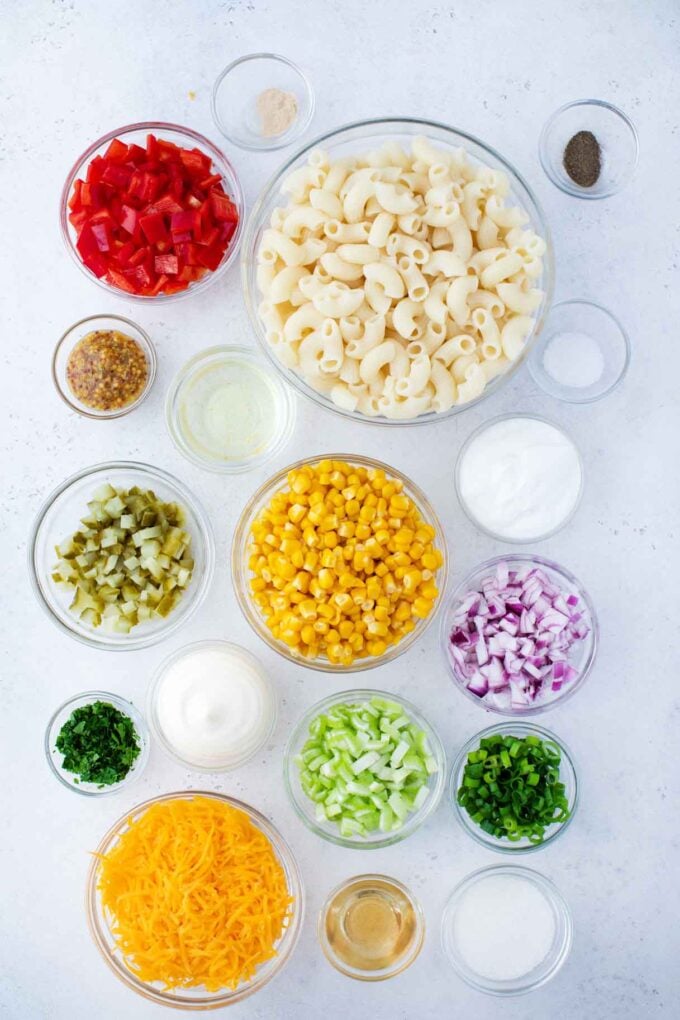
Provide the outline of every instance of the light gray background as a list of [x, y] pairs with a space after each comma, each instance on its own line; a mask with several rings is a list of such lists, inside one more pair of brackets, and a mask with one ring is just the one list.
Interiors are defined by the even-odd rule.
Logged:
[[[139, 800], [167, 790], [205, 785], [243, 797], [271, 817], [291, 842], [306, 878], [307, 915], [299, 948], [283, 973], [262, 993], [232, 1011], [235, 1018], [302, 1020], [367, 1015], [377, 1020], [469, 1016], [484, 1020], [606, 1020], [678, 1015], [678, 667], [677, 524], [678, 502], [678, 225], [680, 218], [678, 123], [678, 4], [673, 2], [414, 2], [398, 0], [204, 2], [4, 2], [0, 3], [2, 260], [1, 401], [9, 456], [0, 487], [2, 552], [2, 776], [0, 1014], [8, 1020], [152, 1018], [162, 1014], [119, 984], [100, 960], [86, 930], [82, 893], [89, 852], [114, 819]], [[194, 127], [220, 142], [208, 109], [212, 82], [226, 62], [258, 48], [280, 51], [307, 67], [317, 93], [314, 134], [359, 118], [392, 114], [431, 117], [472, 132], [501, 150], [525, 175], [547, 210], [556, 248], [558, 299], [585, 295], [616, 311], [630, 331], [635, 355], [626, 383], [604, 402], [583, 408], [560, 404], [538, 393], [526, 371], [490, 401], [448, 422], [418, 430], [354, 426], [301, 402], [295, 437], [279, 461], [340, 449], [376, 455], [409, 473], [429, 494], [443, 519], [453, 557], [453, 579], [504, 547], [476, 532], [456, 504], [452, 476], [456, 452], [472, 428], [489, 416], [518, 408], [543, 413], [568, 427], [583, 449], [588, 477], [583, 505], [565, 532], [536, 548], [570, 567], [590, 590], [600, 615], [603, 642], [594, 673], [576, 698], [544, 718], [574, 750], [582, 782], [582, 806], [565, 839], [526, 860], [556, 882], [573, 908], [574, 952], [556, 981], [530, 997], [502, 1002], [471, 991], [455, 977], [439, 948], [439, 915], [452, 886], [472, 869], [502, 860], [464, 835], [445, 802], [427, 826], [403, 844], [376, 853], [333, 848], [305, 829], [287, 804], [280, 775], [282, 748], [292, 724], [319, 696], [355, 683], [285, 664], [250, 632], [236, 605], [227, 568], [227, 548], [239, 510], [268, 470], [230, 479], [200, 472], [176, 453], [165, 431], [162, 399], [170, 379], [187, 358], [211, 343], [254, 342], [241, 299], [237, 267], [202, 297], [156, 309], [108, 296], [79, 273], [61, 248], [57, 201], [67, 170], [78, 153], [104, 131], [136, 120], [165, 119]], [[152, 461], [182, 477], [207, 504], [217, 536], [218, 568], [209, 600], [189, 626], [160, 646], [123, 656], [79, 646], [52, 626], [33, 600], [24, 559], [31, 518], [48, 492], [74, 470], [113, 457]], [[164, 656], [187, 641], [213, 636], [232, 638], [258, 654], [270, 669], [280, 696], [280, 721], [266, 753], [233, 775], [206, 780], [180, 769], [154, 748], [146, 776], [128, 794], [88, 802], [59, 787], [47, 770], [42, 751], [43, 726], [55, 705], [80, 690], [101, 686], [142, 702], [150, 672]], [[423, 902], [429, 927], [423, 953], [411, 970], [393, 981], [372, 986], [353, 983], [329, 968], [315, 940], [316, 915], [326, 892], [341, 879], [374, 868], [407, 881]], [[92, 423], [67, 411], [50, 384], [49, 360], [57, 336], [77, 318], [104, 310], [128, 314], [149, 330], [161, 357], [157, 383], [143, 410], [120, 422]], [[629, 113], [640, 131], [641, 159], [634, 183], [620, 195], [602, 202], [579, 202], [558, 192], [544, 176], [536, 156], [540, 128], [557, 105], [586, 95], [611, 100]], [[438, 724], [449, 755], [491, 719], [454, 690], [443, 671], [436, 628], [394, 665], [363, 674], [361, 681], [408, 695]], [[255, 155], [227, 146], [251, 201], [285, 154]]]

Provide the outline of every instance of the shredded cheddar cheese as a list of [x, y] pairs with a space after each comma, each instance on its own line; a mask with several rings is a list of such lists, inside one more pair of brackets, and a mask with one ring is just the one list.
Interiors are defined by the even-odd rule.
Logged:
[[275, 944], [280, 937], [292, 903], [285, 874], [269, 839], [242, 811], [211, 797], [198, 796], [155, 803], [131, 822], [112, 848], [100, 857], [99, 893], [114, 938], [130, 971], [145, 983], [161, 982], [165, 989], [203, 987], [211, 993], [250, 980], [259, 966], [276, 955]]

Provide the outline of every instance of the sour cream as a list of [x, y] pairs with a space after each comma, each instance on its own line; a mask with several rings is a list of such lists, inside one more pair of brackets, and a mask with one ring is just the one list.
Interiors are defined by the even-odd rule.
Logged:
[[223, 641], [208, 641], [189, 645], [162, 665], [152, 685], [150, 715], [161, 743], [176, 757], [195, 768], [213, 771], [234, 768], [250, 758], [266, 741], [273, 727], [275, 716], [275, 700], [268, 677], [257, 659], [239, 646]]
[[472, 436], [461, 452], [457, 470], [457, 483], [460, 499], [467, 512], [481, 527], [500, 539], [519, 542], [534, 541], [553, 533], [565, 523], [574, 511], [580, 498], [582, 486], [582, 471], [580, 455], [573, 442], [562, 430], [548, 422], [531, 416], [508, 416], [497, 419]]

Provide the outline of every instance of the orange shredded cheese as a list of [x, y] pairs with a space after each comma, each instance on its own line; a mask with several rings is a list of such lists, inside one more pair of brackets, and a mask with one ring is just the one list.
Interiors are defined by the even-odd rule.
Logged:
[[100, 857], [99, 892], [114, 937], [127, 968], [145, 983], [161, 982], [166, 989], [204, 986], [209, 993], [236, 986], [251, 979], [259, 966], [276, 955], [276, 947], [292, 905], [284, 871], [269, 839], [242, 811], [211, 797], [197, 796], [191, 799], [181, 798], [153, 804], [137, 818], [133, 818], [114, 846]]

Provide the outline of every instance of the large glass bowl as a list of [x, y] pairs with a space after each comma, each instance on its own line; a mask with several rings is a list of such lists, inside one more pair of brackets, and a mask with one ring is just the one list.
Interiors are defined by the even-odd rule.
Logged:
[[[212, 580], [215, 556], [213, 535], [207, 515], [192, 493], [177, 479], [165, 471], [142, 463], [120, 461], [98, 464], [84, 469], [69, 478], [50, 494], [37, 515], [29, 543], [29, 570], [34, 591], [40, 604], [53, 622], [72, 637], [95, 648], [120, 651], [136, 649], [154, 644], [173, 632], [193, 615], [205, 596]], [[52, 579], [52, 570], [58, 559], [54, 548], [76, 530], [95, 491], [106, 482], [121, 488], [139, 487], [153, 490], [158, 498], [181, 505], [185, 513], [185, 529], [191, 534], [194, 569], [191, 581], [176, 606], [165, 619], [143, 622], [126, 634], [109, 633], [81, 622], [68, 608], [72, 598], [72, 590], [59, 587]]]
[[[269, 646], [291, 662], [324, 672], [338, 673], [359, 672], [393, 661], [419, 639], [436, 616], [446, 588], [448, 573], [448, 560], [447, 545], [441, 525], [435, 512], [424, 493], [406, 476], [394, 468], [374, 459], [354, 454], [330, 453], [325, 455], [304, 458], [282, 469], [264, 483], [253, 495], [245, 506], [234, 532], [231, 557], [232, 578], [237, 599], [245, 618], [253, 629]], [[326, 459], [339, 460], [369, 468], [382, 469], [389, 477], [403, 481], [403, 491], [416, 505], [424, 521], [435, 529], [434, 543], [443, 556], [443, 563], [436, 573], [435, 579], [439, 592], [432, 611], [425, 619], [418, 620], [413, 630], [398, 643], [388, 647], [382, 655], [357, 659], [348, 666], [332, 663], [328, 659], [320, 657], [312, 659], [296, 653], [294, 649], [273, 636], [252, 597], [249, 584], [248, 549], [253, 521], [279, 490], [287, 488], [287, 477], [290, 472], [308, 464], [314, 464]]]
[[[498, 390], [523, 364], [542, 328], [552, 300], [554, 285], [554, 266], [551, 236], [544, 213], [530, 187], [514, 167], [496, 151], [475, 137], [437, 122], [407, 118], [380, 118], [354, 123], [319, 136], [292, 156], [267, 184], [254, 205], [245, 228], [241, 258], [242, 283], [246, 306], [258, 341], [266, 355], [285, 379], [301, 393], [319, 405], [340, 415], [365, 422], [387, 426], [419, 425], [444, 420], [475, 405]], [[536, 313], [535, 325], [520, 356], [506, 373], [491, 380], [479, 397], [465, 404], [457, 405], [442, 413], [431, 412], [412, 419], [397, 421], [380, 416], [369, 416], [340, 408], [327, 397], [311, 387], [298, 375], [279, 360], [269, 346], [257, 309], [262, 298], [257, 285], [257, 252], [264, 231], [269, 225], [271, 215], [276, 206], [286, 205], [286, 196], [281, 193], [282, 180], [292, 171], [305, 163], [312, 150], [320, 148], [327, 152], [332, 160], [368, 152], [388, 142], [408, 143], [413, 136], [424, 135], [436, 145], [452, 151], [462, 146], [478, 164], [506, 172], [510, 185], [508, 203], [518, 205], [528, 213], [532, 226], [547, 244], [542, 277], [535, 282], [543, 289], [543, 299]]]
[[[73, 261], [87, 277], [111, 294], [127, 299], [144, 302], [166, 303], [204, 290], [219, 277], [223, 275], [236, 256], [240, 245], [244, 227], [245, 205], [244, 197], [236, 171], [224, 153], [205, 137], [189, 128], [165, 122], [139, 122], [109, 132], [90, 145], [72, 166], [63, 188], [60, 203], [60, 219], [62, 238]], [[173, 294], [143, 295], [126, 292], [105, 280], [96, 276], [84, 265], [75, 246], [76, 234], [68, 219], [69, 210], [68, 203], [76, 179], [83, 178], [92, 159], [104, 153], [113, 139], [117, 138], [128, 144], [135, 143], [144, 146], [149, 132], [185, 148], [198, 148], [211, 158], [215, 172], [221, 175], [224, 188], [238, 210], [239, 221], [219, 266], [213, 271], [209, 271], [199, 280], [189, 285], [185, 290]]]
[[[511, 855], [524, 854], [537, 851], [545, 847], [565, 831], [571, 822], [577, 809], [579, 788], [576, 770], [572, 754], [561, 739], [552, 732], [532, 724], [517, 722], [508, 722], [494, 725], [476, 734], [462, 747], [452, 767], [449, 786], [449, 798], [460, 824], [473, 839], [490, 849]], [[570, 813], [566, 821], [556, 822], [547, 827], [543, 839], [540, 843], [533, 842], [527, 837], [514, 841], [487, 833], [472, 819], [465, 808], [459, 804], [457, 797], [458, 791], [462, 784], [468, 754], [478, 749], [482, 739], [498, 735], [515, 737], [521, 740], [532, 735], [559, 748], [561, 755], [559, 778], [564, 785]]]
[[[446, 755], [441, 741], [435, 729], [411, 702], [395, 694], [379, 690], [359, 689], [339, 692], [317, 702], [303, 716], [291, 734], [284, 753], [284, 782], [291, 802], [297, 814], [308, 828], [324, 839], [338, 846], [362, 850], [380, 849], [400, 842], [415, 832], [435, 811], [441, 799], [446, 781]], [[373, 697], [377, 697], [399, 704], [408, 718], [426, 734], [430, 750], [437, 763], [437, 772], [428, 778], [428, 797], [418, 810], [408, 815], [400, 828], [386, 833], [378, 830], [367, 835], [347, 837], [341, 834], [338, 825], [328, 821], [318, 821], [315, 811], [315, 802], [308, 797], [301, 786], [299, 768], [295, 760], [310, 735], [309, 730], [310, 724], [320, 715], [325, 713], [335, 705], [367, 702]]]
[[[266, 984], [284, 967], [296, 946], [300, 934], [304, 911], [304, 893], [300, 871], [290, 848], [278, 831], [259, 811], [236, 799], [210, 791], [183, 791], [170, 793], [145, 801], [121, 817], [106, 833], [92, 858], [87, 880], [86, 907], [89, 928], [96, 945], [107, 965], [126, 986], [152, 1002], [189, 1011], [203, 1011], [231, 1005], [253, 994]], [[126, 967], [111, 931], [110, 919], [102, 908], [97, 887], [100, 869], [99, 855], [105, 855], [134, 820], [152, 805], [182, 799], [192, 799], [195, 795], [220, 801], [245, 813], [253, 825], [260, 829], [269, 840], [283, 869], [290, 894], [294, 900], [294, 906], [282, 935], [278, 942], [276, 955], [260, 967], [253, 978], [234, 989], [225, 989], [212, 994], [201, 988], [167, 991], [158, 984], [144, 983]]]
[[[585, 682], [594, 664], [599, 640], [599, 626], [595, 610], [589, 595], [578, 579], [565, 568], [555, 562], [535, 555], [517, 554], [494, 557], [474, 567], [453, 591], [448, 600], [441, 617], [440, 636], [442, 651], [447, 668], [456, 688], [482, 708], [501, 715], [517, 717], [533, 716], [548, 710], [574, 696]], [[468, 592], [481, 589], [481, 583], [484, 578], [494, 574], [499, 563], [506, 563], [509, 569], [539, 567], [556, 586], [578, 595], [579, 599], [578, 609], [583, 612], [590, 631], [586, 638], [573, 644], [566, 661], [579, 672], [577, 678], [556, 691], [550, 691], [546, 697], [529, 705], [505, 706], [486, 696], [481, 697], [468, 689], [465, 678], [450, 652], [449, 636], [458, 607]]]

